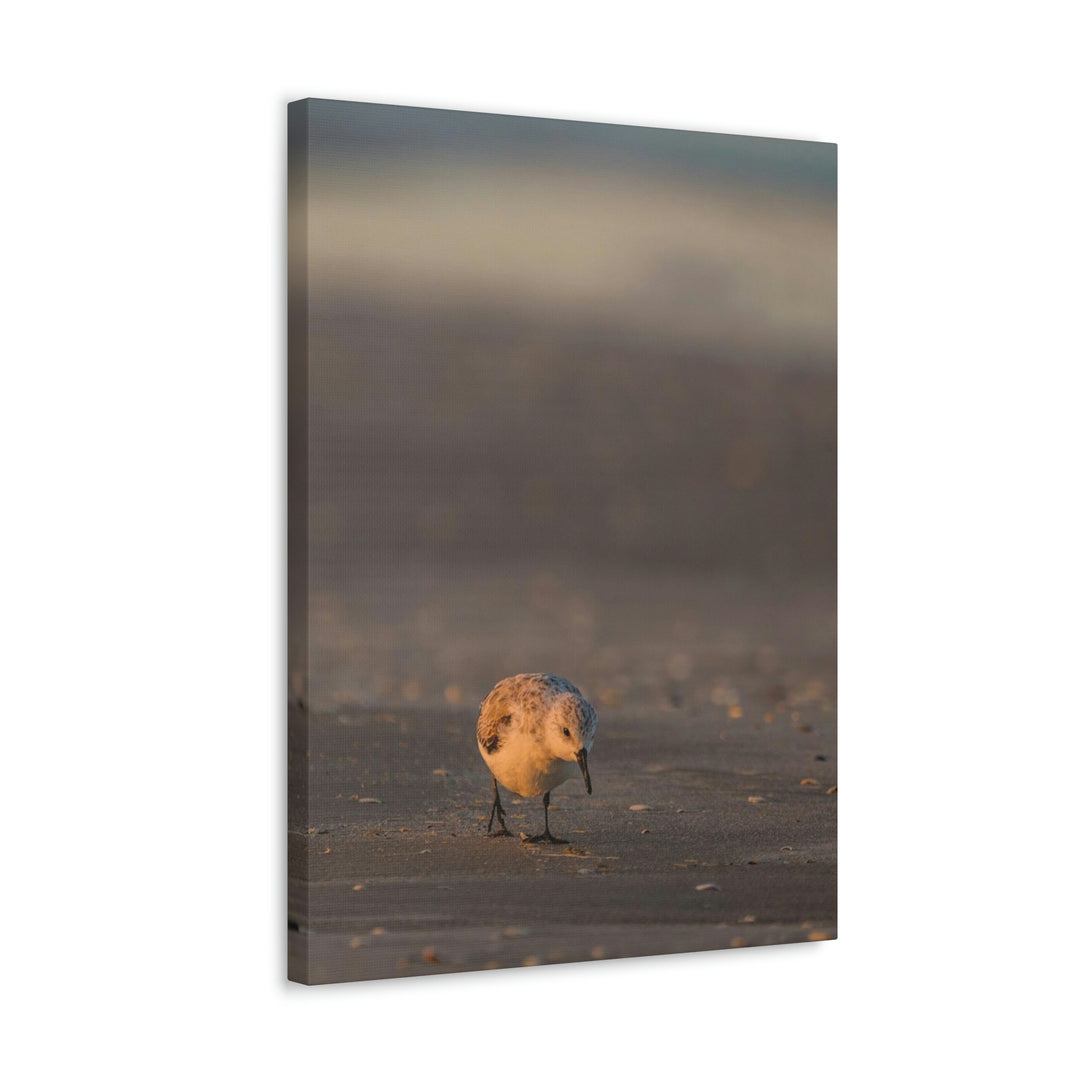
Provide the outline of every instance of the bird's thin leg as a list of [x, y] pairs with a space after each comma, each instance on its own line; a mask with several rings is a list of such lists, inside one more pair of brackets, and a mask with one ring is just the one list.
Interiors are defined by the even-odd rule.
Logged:
[[551, 833], [549, 827], [548, 818], [550, 799], [550, 791], [544, 794], [543, 799], [543, 803], [545, 814], [545, 830], [543, 834], [526, 838], [525, 842], [532, 843], [546, 842], [556, 844], [567, 844], [567, 840], [554, 837]]
[[[507, 836], [511, 835], [505, 826], [504, 814], [500, 799], [497, 782], [493, 776], [494, 799], [492, 809], [487, 828], [488, 835], [494, 837]], [[497, 814], [500, 828], [496, 832], [492, 832], [492, 824]]]

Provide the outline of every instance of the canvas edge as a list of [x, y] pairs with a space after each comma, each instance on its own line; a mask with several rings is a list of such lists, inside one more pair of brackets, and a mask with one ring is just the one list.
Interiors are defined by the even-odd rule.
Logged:
[[305, 932], [308, 913], [306, 869], [297, 881], [296, 867], [308, 859], [304, 838], [308, 818], [308, 778], [300, 773], [307, 770], [308, 622], [308, 262], [307, 258], [308, 200], [309, 100], [288, 103], [287, 120], [287, 495], [287, 847], [286, 858], [289, 871], [286, 886], [287, 928], [287, 978], [292, 981], [310, 985], [308, 952]]

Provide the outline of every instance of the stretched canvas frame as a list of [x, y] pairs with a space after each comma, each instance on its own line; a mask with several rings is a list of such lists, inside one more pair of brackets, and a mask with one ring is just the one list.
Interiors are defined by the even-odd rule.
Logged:
[[[289, 370], [288, 886], [290, 979], [318, 983], [831, 939], [836, 937], [836, 146], [827, 144], [310, 99], [289, 105]], [[546, 771], [550, 808], [503, 763], [508, 753], [563, 761], [571, 764]], [[535, 672], [559, 678], [500, 685], [503, 678]]]

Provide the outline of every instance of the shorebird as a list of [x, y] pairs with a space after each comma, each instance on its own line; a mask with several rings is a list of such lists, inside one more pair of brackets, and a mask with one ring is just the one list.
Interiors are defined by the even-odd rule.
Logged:
[[[488, 836], [509, 836], [499, 795], [499, 783], [522, 797], [543, 796], [545, 828], [542, 834], [522, 838], [527, 842], [568, 843], [551, 835], [548, 819], [551, 790], [581, 771], [588, 794], [592, 791], [587, 759], [597, 728], [597, 714], [592, 706], [569, 681], [552, 674], [521, 674], [500, 680], [483, 701], [477, 724], [477, 740], [480, 752], [493, 777], [494, 800], [487, 828]], [[499, 828], [494, 834], [491, 827], [497, 815]]]

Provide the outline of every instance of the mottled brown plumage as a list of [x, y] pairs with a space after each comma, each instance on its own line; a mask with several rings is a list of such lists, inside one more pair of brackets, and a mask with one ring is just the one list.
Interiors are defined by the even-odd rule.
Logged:
[[507, 835], [498, 789], [499, 783], [523, 797], [544, 796], [545, 830], [540, 836], [527, 838], [533, 841], [565, 842], [552, 837], [548, 828], [548, 808], [551, 790], [580, 771], [591, 794], [588, 759], [597, 727], [597, 714], [591, 705], [569, 681], [550, 674], [521, 674], [499, 681], [482, 703], [477, 725], [477, 740], [481, 755], [492, 773], [495, 797], [488, 825], [488, 834], [497, 815], [501, 830], [491, 835]]

